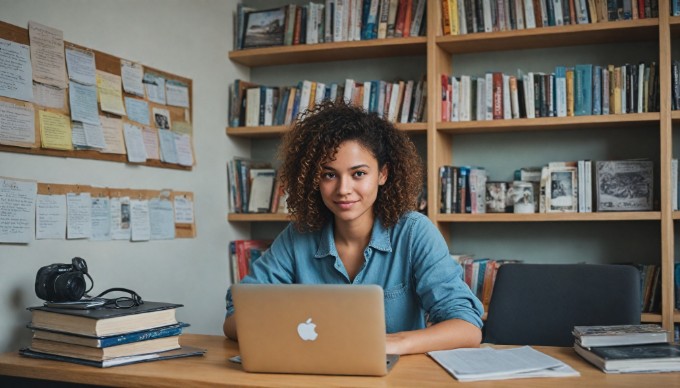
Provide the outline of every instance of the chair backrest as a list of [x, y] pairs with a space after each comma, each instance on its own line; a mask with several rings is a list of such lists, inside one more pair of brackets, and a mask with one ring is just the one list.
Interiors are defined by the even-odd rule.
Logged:
[[596, 325], [639, 324], [641, 315], [640, 290], [640, 272], [632, 266], [623, 265], [559, 264], [505, 264], [499, 268], [488, 310], [484, 333], [484, 342], [500, 344], [562, 346], [572, 346], [573, 342], [572, 328], [577, 325]]

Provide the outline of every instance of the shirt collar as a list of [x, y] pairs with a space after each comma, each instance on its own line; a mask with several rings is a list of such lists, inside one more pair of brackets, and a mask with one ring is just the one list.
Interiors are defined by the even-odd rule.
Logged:
[[[322, 258], [331, 255], [336, 256], [338, 255], [334, 240], [333, 229], [334, 231], [332, 219], [321, 229], [319, 246], [315, 255], [316, 258]], [[368, 245], [373, 248], [386, 252], [391, 252], [392, 250], [391, 243], [389, 237], [389, 229], [384, 227], [380, 221], [379, 217], [376, 217], [372, 229], [370, 241]]]

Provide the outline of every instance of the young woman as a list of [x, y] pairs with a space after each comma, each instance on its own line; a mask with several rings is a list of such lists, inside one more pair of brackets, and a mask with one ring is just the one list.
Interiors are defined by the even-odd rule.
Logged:
[[[307, 112], [284, 138], [279, 151], [282, 162], [280, 170], [282, 183], [288, 195], [287, 204], [293, 221], [275, 240], [269, 250], [253, 263], [250, 274], [243, 279], [244, 283], [378, 284], [384, 291], [388, 354], [422, 353], [433, 350], [480, 346], [483, 306], [462, 280], [461, 267], [451, 259], [446, 242], [430, 220], [420, 213], [413, 212], [423, 181], [422, 162], [408, 136], [377, 115], [342, 103], [326, 102]], [[225, 335], [233, 339], [237, 338], [231, 294], [227, 292], [227, 315], [223, 327]]]

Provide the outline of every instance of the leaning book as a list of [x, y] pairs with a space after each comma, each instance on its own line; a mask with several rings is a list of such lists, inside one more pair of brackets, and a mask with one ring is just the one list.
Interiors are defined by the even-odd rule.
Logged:
[[20, 355], [32, 358], [52, 360], [62, 361], [103, 368], [126, 365], [143, 362], [158, 361], [169, 359], [203, 355], [207, 350], [184, 346], [178, 349], [162, 352], [138, 355], [114, 358], [96, 361], [73, 357], [69, 357], [46, 353], [35, 351], [28, 348], [24, 348], [19, 351]]
[[578, 345], [574, 345], [575, 352], [589, 362], [601, 369], [607, 373], [640, 373], [671, 372], [680, 371], [680, 345], [676, 345], [665, 343], [661, 344], [648, 344], [623, 346], [593, 347], [587, 349]]
[[145, 301], [143, 304], [125, 309], [114, 309], [106, 308], [81, 310], [73, 309], [64, 309], [44, 307], [29, 307], [32, 317], [30, 325], [35, 328], [89, 336], [104, 336], [120, 334], [177, 324], [175, 310], [183, 305], [169, 303]]
[[598, 326], [575, 326], [573, 332], [576, 342], [586, 348], [593, 347], [641, 344], [662, 343], [668, 342], [668, 332], [663, 329], [660, 325], [654, 324], [641, 324], [639, 325], [620, 325]]
[[619, 160], [615, 161], [595, 161], [597, 211], [650, 211], [653, 207], [653, 162], [648, 160]]

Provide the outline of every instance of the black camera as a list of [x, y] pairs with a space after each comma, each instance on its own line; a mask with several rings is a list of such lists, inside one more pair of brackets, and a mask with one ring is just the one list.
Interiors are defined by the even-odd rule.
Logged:
[[88, 277], [92, 284], [92, 279], [88, 273], [87, 265], [84, 259], [78, 257], [72, 258], [72, 264], [62, 264], [58, 263], [42, 267], [37, 272], [35, 284], [35, 291], [37, 296], [41, 299], [48, 301], [55, 302], [76, 301], [81, 299], [85, 293], [91, 290], [86, 288], [86, 282], [84, 276]]

